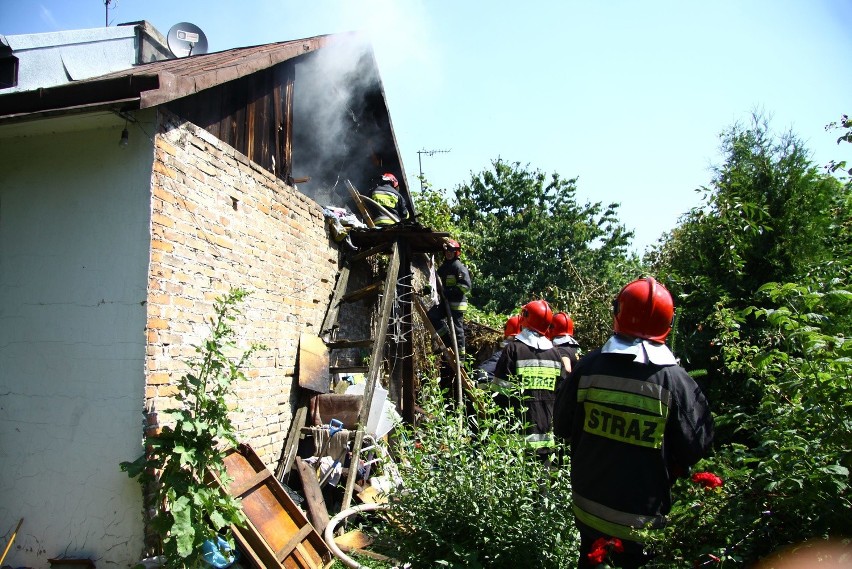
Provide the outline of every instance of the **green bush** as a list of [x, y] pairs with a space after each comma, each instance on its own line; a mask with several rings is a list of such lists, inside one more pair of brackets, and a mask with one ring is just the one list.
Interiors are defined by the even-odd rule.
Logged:
[[245, 378], [242, 368], [249, 357], [263, 346], [253, 345], [238, 358], [229, 357], [225, 352], [235, 348], [233, 322], [239, 313], [237, 306], [248, 293], [241, 289], [235, 289], [215, 302], [215, 318], [211, 319], [211, 334], [196, 350], [197, 356], [189, 361], [191, 370], [180, 378], [177, 384], [180, 393], [175, 398], [183, 404], [179, 410], [158, 413], [160, 417], [172, 423], [163, 427], [161, 432], [148, 434], [144, 440], [148, 451], [133, 462], [121, 462], [120, 467], [132, 478], [137, 478], [144, 491], [153, 492], [149, 500], [156, 512], [149, 523], [160, 537], [166, 568], [209, 567], [202, 559], [202, 545], [233, 524], [245, 524], [240, 501], [206, 479], [207, 472], [213, 472], [227, 485], [228, 480], [223, 463], [225, 447], [238, 445], [229, 415], [229, 407], [226, 398], [232, 394], [232, 383]]
[[466, 417], [445, 405], [445, 395], [430, 383], [421, 387], [421, 405], [426, 415], [417, 427], [405, 430], [401, 437], [405, 443], [398, 466], [405, 486], [393, 495], [377, 544], [382, 552], [409, 563], [414, 567], [515, 567], [559, 568], [575, 565], [578, 535], [573, 524], [568, 469], [550, 469], [523, 446], [523, 425], [511, 414], [499, 408], [483, 393], [485, 411], [479, 418]]
[[[722, 488], [706, 491], [690, 481], [680, 481], [674, 488], [676, 500], [668, 527], [656, 541], [663, 554], [655, 566], [674, 567], [711, 561], [720, 567], [749, 567], [774, 550], [811, 539], [849, 538], [852, 525], [852, 498], [849, 491], [852, 462], [852, 385], [850, 361], [852, 342], [848, 337], [852, 293], [826, 285], [824, 293], [815, 286], [769, 283], [759, 289], [770, 308], [750, 308], [737, 313], [722, 310], [717, 316], [722, 333], [717, 337], [726, 368], [745, 378], [742, 385], [728, 384], [728, 390], [746, 389], [759, 395], [756, 402], [728, 407], [717, 418], [717, 424], [733, 436], [719, 446], [715, 456], [699, 463], [696, 468], [714, 472], [724, 480]], [[743, 339], [738, 330], [751, 318], [766, 326], [761, 343]]]

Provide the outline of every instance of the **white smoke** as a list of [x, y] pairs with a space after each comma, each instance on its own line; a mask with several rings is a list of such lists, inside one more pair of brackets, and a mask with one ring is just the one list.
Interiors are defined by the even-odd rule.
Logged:
[[[352, 24], [357, 31], [335, 35], [335, 41], [297, 65], [294, 98], [293, 178], [310, 178], [310, 182], [298, 184], [299, 189], [323, 205], [345, 206], [347, 192], [343, 182], [349, 178], [359, 190], [366, 192], [379, 171], [371, 159], [371, 152], [375, 150], [380, 126], [362, 115], [366, 97], [378, 93], [379, 86], [388, 84], [385, 78], [400, 73], [411, 74], [427, 65], [431, 51], [425, 48], [427, 35], [423, 7], [419, 2], [396, 3], [388, 0], [364, 2], [345, 2], [341, 4], [343, 21]], [[393, 110], [388, 100], [390, 114]]]

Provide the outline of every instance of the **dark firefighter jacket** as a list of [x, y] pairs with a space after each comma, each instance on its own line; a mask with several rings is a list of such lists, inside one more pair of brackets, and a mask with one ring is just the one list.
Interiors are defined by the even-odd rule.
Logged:
[[450, 260], [445, 260], [436, 271], [442, 285], [443, 291], [451, 310], [461, 312], [466, 312], [468, 305], [467, 296], [470, 291], [472, 284], [468, 269], [462, 264], [458, 258]]
[[489, 383], [494, 377], [497, 363], [502, 355], [504, 346], [502, 346], [494, 352], [489, 358], [478, 365], [474, 373], [478, 383]]
[[709, 451], [713, 436], [713, 423], [707, 402], [698, 386], [680, 365], [637, 364], [631, 355], [604, 353], [599, 348], [582, 358], [568, 380], [558, 390], [554, 412], [554, 432], [557, 437], [571, 440], [571, 477], [574, 513], [581, 531], [595, 530], [603, 534], [633, 541], [642, 541], [634, 529], [661, 527], [671, 506], [670, 488], [678, 472], [684, 472]]
[[375, 226], [384, 226], [391, 225], [408, 218], [409, 214], [407, 204], [405, 198], [394, 188], [390, 185], [379, 185], [371, 191], [371, 198], [395, 215], [397, 219], [395, 220], [379, 210], [374, 220]]
[[560, 354], [553, 348], [543, 349], [533, 348], [517, 338], [508, 341], [497, 364], [494, 374], [494, 383], [499, 386], [506, 386], [510, 383], [515, 383], [520, 388], [525, 399], [524, 402], [512, 401], [513, 406], [521, 408], [525, 422], [529, 423], [526, 440], [529, 447], [538, 448], [553, 446], [552, 425], [555, 392], [558, 385], [567, 380], [568, 374], [562, 364]]
[[568, 373], [570, 374], [576, 366], [578, 361], [577, 352], [579, 345], [573, 341], [564, 343], [558, 343], [560, 339], [554, 339], [554, 348], [561, 357], [563, 365]]

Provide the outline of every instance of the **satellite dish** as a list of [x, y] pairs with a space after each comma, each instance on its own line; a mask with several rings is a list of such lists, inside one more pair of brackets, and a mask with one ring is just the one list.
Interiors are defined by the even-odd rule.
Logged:
[[178, 58], [207, 53], [208, 46], [207, 39], [203, 31], [197, 26], [191, 23], [185, 22], [181, 22], [171, 27], [167, 35], [167, 43], [171, 52]]

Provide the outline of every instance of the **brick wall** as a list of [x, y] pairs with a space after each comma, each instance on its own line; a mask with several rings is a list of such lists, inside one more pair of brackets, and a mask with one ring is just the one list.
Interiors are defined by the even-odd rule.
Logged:
[[245, 370], [249, 380], [236, 386], [238, 410], [231, 414], [240, 440], [251, 445], [271, 470], [275, 467], [289, 429], [295, 396], [292, 386], [300, 332], [317, 332], [326, 310], [338, 268], [338, 250], [326, 235], [322, 207], [207, 132], [162, 110], [159, 116], [160, 127], [155, 137], [155, 153], [152, 180], [152, 238], [148, 293], [146, 410], [155, 412], [174, 406], [175, 382], [188, 369], [184, 363], [210, 331], [206, 320], [213, 314], [213, 300], [235, 286], [253, 292], [241, 306], [244, 316], [235, 323], [241, 348], [255, 342], [269, 346], [252, 358]]

